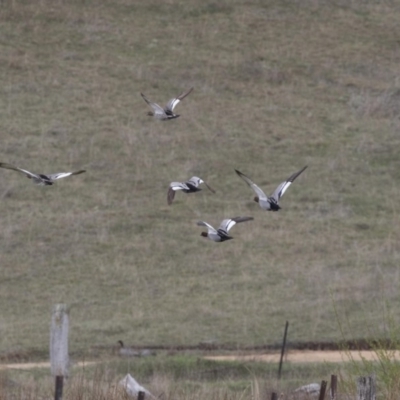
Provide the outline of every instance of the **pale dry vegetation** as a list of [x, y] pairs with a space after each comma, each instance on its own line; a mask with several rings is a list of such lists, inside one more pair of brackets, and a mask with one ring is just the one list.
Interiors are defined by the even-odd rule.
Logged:
[[[191, 400], [207, 398], [216, 399], [233, 399], [252, 398], [256, 399], [271, 398], [271, 391], [282, 392], [288, 394], [308, 380], [316, 377], [325, 376], [329, 373], [327, 366], [318, 367], [306, 365], [302, 368], [285, 367], [285, 380], [278, 383], [276, 376], [276, 365], [263, 363], [239, 362], [217, 362], [205, 360], [188, 355], [173, 357], [161, 357], [161, 361], [157, 360], [111, 361], [100, 364], [94, 367], [78, 368], [73, 368], [71, 375], [65, 382], [63, 398], [72, 400], [79, 399], [128, 399], [118, 382], [124, 377], [128, 371], [148, 390], [157, 398], [164, 399], [180, 399]], [[0, 372], [0, 399], [29, 399], [50, 398], [54, 389], [54, 380], [47, 375], [47, 371], [37, 369], [33, 371], [16, 371]]]
[[[399, 6], [397, 2], [236, 1], [43, 1], [37, 2], [3, 1], [0, 6], [0, 160], [37, 172], [49, 173], [78, 168], [88, 169], [86, 174], [66, 179], [49, 188], [39, 188], [14, 171], [0, 170], [0, 350], [3, 356], [20, 351], [47, 351], [50, 310], [54, 303], [67, 302], [71, 308], [71, 352], [95, 356], [94, 345], [113, 346], [119, 338], [134, 344], [193, 344], [209, 340], [240, 345], [280, 342], [285, 320], [290, 320], [290, 341], [340, 339], [334, 310], [348, 322], [347, 337], [385, 336], [387, 306], [395, 321], [399, 319], [399, 280], [400, 143]], [[234, 167], [249, 175], [268, 192], [303, 165], [310, 165], [284, 196], [280, 213], [265, 213], [252, 201], [253, 193], [234, 173]], [[203, 239], [195, 222], [201, 218], [212, 224], [237, 215], [251, 215], [255, 220], [232, 229], [233, 240], [219, 245]], [[160, 104], [192, 85], [196, 90], [177, 107], [181, 118], [161, 124], [145, 116], [148, 109], [139, 92]], [[205, 190], [197, 195], [178, 194], [172, 207], [167, 206], [166, 195], [169, 181], [186, 179], [197, 174], [218, 190], [215, 195]]]

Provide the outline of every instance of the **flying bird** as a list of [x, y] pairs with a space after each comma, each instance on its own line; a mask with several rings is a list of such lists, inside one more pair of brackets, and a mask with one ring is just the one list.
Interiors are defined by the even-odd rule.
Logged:
[[14, 170], [20, 172], [24, 174], [36, 184], [42, 186], [53, 185], [54, 181], [63, 178], [74, 175], [77, 175], [86, 172], [85, 170], [81, 170], [73, 172], [64, 172], [51, 174], [47, 175], [43, 174], [36, 174], [20, 168], [14, 166], [6, 163], [0, 163], [0, 167], [2, 168]]
[[217, 242], [221, 242], [232, 239], [234, 238], [228, 234], [229, 231], [235, 224], [252, 220], [255, 218], [251, 217], [236, 217], [229, 219], [224, 219], [217, 230], [212, 226], [206, 222], [202, 221], [198, 221], [197, 224], [199, 226], [204, 226], [208, 228], [208, 232], [202, 232], [200, 236], [207, 237], [213, 241]]
[[141, 95], [146, 102], [153, 110], [148, 112], [148, 116], [154, 116], [155, 119], [160, 120], [169, 120], [174, 119], [179, 117], [181, 115], [174, 114], [173, 110], [178, 104], [178, 103], [191, 93], [193, 89], [193, 87], [187, 91], [182, 93], [178, 96], [169, 100], [167, 104], [164, 109], [158, 104], [148, 100], [142, 92]]
[[263, 210], [272, 211], [277, 211], [281, 208], [278, 202], [289, 187], [294, 181], [307, 167], [307, 165], [299, 171], [291, 175], [287, 180], [283, 182], [278, 186], [270, 197], [267, 196], [262, 189], [258, 186], [248, 177], [246, 175], [235, 169], [235, 172], [253, 189], [256, 194], [254, 201], [258, 203]]
[[188, 181], [184, 182], [171, 182], [168, 192], [167, 199], [169, 205], [171, 205], [174, 199], [175, 195], [175, 191], [181, 190], [185, 193], [192, 193], [197, 192], [203, 189], [197, 187], [203, 183], [211, 192], [215, 193], [215, 190], [210, 187], [205, 181], [196, 176], [192, 176]]

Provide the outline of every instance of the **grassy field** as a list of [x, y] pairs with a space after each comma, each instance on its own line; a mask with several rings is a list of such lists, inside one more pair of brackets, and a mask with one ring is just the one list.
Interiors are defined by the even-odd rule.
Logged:
[[[42, 174], [85, 168], [88, 173], [59, 181], [54, 187], [38, 188], [17, 172], [0, 169], [0, 355], [48, 351], [51, 306], [62, 301], [71, 306], [70, 352], [95, 356], [94, 346], [114, 346], [118, 338], [135, 345], [181, 345], [209, 341], [245, 346], [280, 342], [286, 320], [290, 321], [289, 336], [290, 341], [330, 340], [387, 335], [388, 326], [400, 320], [400, 222], [400, 49], [400, 7], [397, 1], [222, 1], [50, 1], [30, 2], [5, 0], [0, 6], [0, 160]], [[254, 179], [267, 192], [305, 164], [309, 166], [283, 197], [280, 213], [265, 213], [252, 201], [253, 192], [234, 172], [235, 167]], [[255, 220], [232, 228], [233, 240], [218, 245], [200, 236], [199, 218], [217, 226], [222, 219], [239, 215], [253, 216]], [[139, 92], [160, 103], [193, 86], [194, 90], [176, 109], [182, 117], [168, 122], [158, 122], [146, 116], [149, 109]], [[215, 195], [206, 190], [194, 195], [177, 194], [173, 206], [167, 206], [168, 183], [199, 175], [218, 191]]]
[[[70, 378], [65, 381], [65, 398], [70, 400], [95, 399], [120, 399], [128, 397], [122, 395], [118, 383], [128, 372], [141, 384], [158, 398], [186, 400], [195, 399], [235, 399], [252, 398], [256, 400], [271, 398], [271, 392], [288, 393], [307, 383], [329, 378], [331, 373], [337, 373], [337, 367], [330, 364], [320, 365], [305, 364], [293, 366], [288, 364], [284, 369], [284, 380], [278, 382], [276, 377], [277, 366], [272, 364], [252, 362], [219, 362], [204, 360], [193, 355], [186, 354], [171, 356], [162, 355], [149, 359], [122, 360], [112, 359], [105, 363], [94, 366], [76, 367], [72, 369]], [[36, 369], [28, 371], [14, 371], [0, 372], [0, 399], [24, 399], [51, 398], [54, 391], [54, 379], [49, 377], [48, 369]], [[348, 391], [341, 381], [341, 395]]]

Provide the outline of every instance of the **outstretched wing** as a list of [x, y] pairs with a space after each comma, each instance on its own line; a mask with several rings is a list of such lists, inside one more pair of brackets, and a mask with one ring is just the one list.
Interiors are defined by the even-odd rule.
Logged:
[[152, 108], [154, 112], [154, 116], [158, 116], [160, 117], [165, 116], [165, 112], [163, 108], [156, 103], [152, 102], [151, 102], [147, 99], [143, 93], [141, 93], [141, 95], [148, 105]]
[[13, 170], [20, 172], [24, 174], [29, 178], [33, 178], [40, 179], [38, 175], [30, 172], [26, 170], [22, 169], [6, 163], [0, 163], [0, 167], [3, 168]]
[[64, 172], [52, 174], [48, 175], [48, 177], [52, 180], [56, 180], [64, 178], [69, 176], [76, 175], [86, 172], [86, 170], [78, 170], [80, 171], [70, 172]]
[[275, 190], [271, 197], [275, 199], [277, 203], [289, 187], [294, 181], [307, 167], [308, 166], [305, 166], [299, 171], [293, 174], [285, 181], [280, 184]]
[[206, 222], [202, 221], [198, 221], [197, 224], [199, 226], [204, 226], [208, 228], [208, 232], [209, 236], [211, 234], [217, 234], [217, 232], [214, 227], [213, 227], [209, 224]]
[[219, 227], [219, 229], [226, 231], [224, 232], [229, 232], [229, 231], [235, 224], [251, 220], [255, 219], [252, 217], [236, 217], [234, 218], [228, 219], [224, 219], [221, 223]]
[[179, 190], [177, 189], [173, 189], [171, 186], [168, 191], [167, 198], [168, 205], [171, 205], [174, 199], [175, 195], [175, 190]]
[[257, 195], [260, 201], [261, 200], [267, 201], [268, 198], [261, 188], [254, 183], [251, 179], [244, 174], [239, 171], [235, 169], [235, 172], [252, 188]]
[[182, 190], [189, 190], [188, 185], [187, 187], [186, 183], [180, 182], [171, 182], [170, 185], [167, 196], [167, 200], [169, 205], [171, 205], [174, 199], [175, 195], [175, 191]]
[[170, 99], [167, 104], [165, 110], [168, 111], [172, 112], [179, 102], [182, 100], [192, 92], [193, 88], [192, 86], [187, 92], [183, 92], [178, 96], [175, 98]]

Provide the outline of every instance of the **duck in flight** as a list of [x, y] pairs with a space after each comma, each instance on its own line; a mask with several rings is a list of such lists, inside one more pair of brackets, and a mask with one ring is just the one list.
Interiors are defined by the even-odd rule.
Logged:
[[164, 109], [158, 104], [148, 100], [142, 92], [141, 95], [146, 102], [153, 110], [148, 112], [148, 116], [154, 116], [155, 119], [164, 121], [174, 119], [179, 117], [181, 115], [174, 114], [173, 110], [178, 104], [178, 103], [191, 93], [193, 89], [193, 87], [187, 91], [182, 93], [178, 96], [169, 100], [167, 104]]
[[14, 166], [6, 163], [0, 163], [0, 167], [3, 168], [17, 171], [22, 173], [32, 180], [35, 184], [43, 186], [52, 185], [56, 180], [74, 175], [77, 175], [86, 172], [85, 170], [81, 170], [73, 172], [64, 172], [51, 174], [47, 175], [43, 174], [36, 174], [20, 168]]
[[216, 191], [210, 187], [205, 181], [196, 176], [192, 176], [188, 181], [184, 182], [171, 182], [168, 192], [167, 199], [169, 205], [171, 205], [173, 201], [175, 196], [175, 192], [181, 190], [185, 193], [193, 193], [202, 190], [199, 185], [203, 183], [213, 194]]
[[254, 201], [258, 203], [263, 210], [272, 211], [279, 211], [281, 208], [279, 204], [280, 199], [289, 187], [294, 181], [307, 167], [306, 165], [299, 171], [291, 175], [287, 180], [283, 182], [278, 186], [270, 197], [267, 196], [262, 189], [258, 186], [248, 177], [246, 175], [235, 169], [235, 172], [253, 189], [256, 194]]
[[207, 237], [212, 241], [219, 242], [223, 242], [234, 238], [228, 234], [229, 231], [235, 224], [252, 220], [255, 218], [251, 217], [236, 217], [229, 219], [224, 219], [221, 223], [218, 229], [216, 229], [205, 221], [198, 221], [197, 224], [199, 226], [204, 226], [208, 228], [208, 232], [202, 232], [200, 236]]

